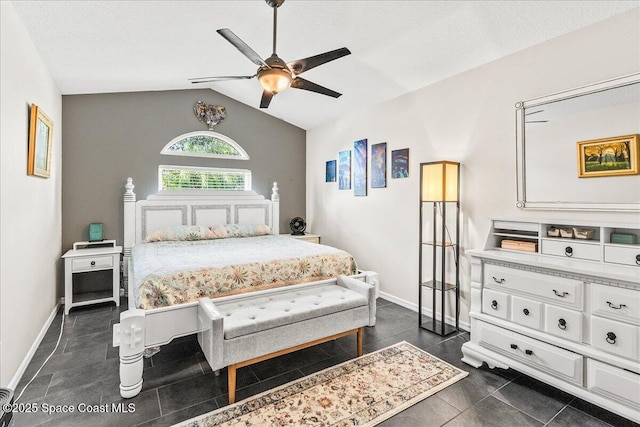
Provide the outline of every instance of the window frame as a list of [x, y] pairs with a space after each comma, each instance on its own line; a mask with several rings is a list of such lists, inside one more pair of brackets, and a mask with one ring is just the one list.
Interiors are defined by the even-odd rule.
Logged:
[[[220, 168], [214, 167], [188, 166], [176, 165], [158, 165], [158, 192], [166, 194], [173, 192], [179, 192], [182, 194], [187, 194], [184, 192], [197, 192], [208, 191], [206, 192], [219, 191], [225, 192], [230, 191], [251, 191], [252, 187], [252, 175], [251, 170], [245, 169]], [[244, 189], [239, 190], [237, 189], [211, 188], [194, 188], [172, 189], [163, 189], [162, 172], [164, 168], [169, 169], [185, 170], [206, 172], [219, 173], [240, 173], [244, 175]]]
[[[200, 157], [226, 159], [241, 160], [249, 160], [250, 158], [246, 151], [236, 142], [227, 136], [216, 132], [208, 131], [195, 131], [179, 135], [174, 138], [165, 145], [159, 154], [186, 157]], [[224, 154], [177, 151], [170, 151], [168, 148], [184, 139], [196, 136], [206, 136], [218, 139], [232, 146], [240, 155], [237, 156]]]

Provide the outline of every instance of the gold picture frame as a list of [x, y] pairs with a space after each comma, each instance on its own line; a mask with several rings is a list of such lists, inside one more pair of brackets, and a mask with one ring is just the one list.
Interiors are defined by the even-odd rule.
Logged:
[[51, 154], [51, 150], [53, 130], [53, 122], [36, 104], [32, 104], [30, 112], [28, 156], [27, 174], [45, 178], [50, 178]]
[[577, 142], [578, 178], [619, 176], [628, 175], [634, 175], [640, 173], [639, 164], [639, 134], [628, 135], [584, 141]]

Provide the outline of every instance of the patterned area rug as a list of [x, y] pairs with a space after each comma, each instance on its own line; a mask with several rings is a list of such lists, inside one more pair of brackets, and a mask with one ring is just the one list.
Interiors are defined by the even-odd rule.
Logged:
[[269, 426], [374, 426], [418, 402], [467, 376], [468, 374], [406, 342], [402, 342], [346, 362], [214, 411], [183, 422], [179, 426], [201, 427], [220, 426], [248, 427]]

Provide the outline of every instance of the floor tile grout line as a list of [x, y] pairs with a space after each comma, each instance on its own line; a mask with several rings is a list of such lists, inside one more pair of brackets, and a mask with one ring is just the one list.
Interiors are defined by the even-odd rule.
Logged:
[[573, 398], [558, 411], [556, 413], [549, 421], [544, 424], [544, 427], [545, 427], [558, 417], [561, 412], [568, 407], [573, 400], [575, 400], [575, 398]]
[[158, 403], [160, 413], [160, 417], [164, 416], [163, 415], [162, 407], [159, 395], [158, 388], [155, 389], [156, 396]]

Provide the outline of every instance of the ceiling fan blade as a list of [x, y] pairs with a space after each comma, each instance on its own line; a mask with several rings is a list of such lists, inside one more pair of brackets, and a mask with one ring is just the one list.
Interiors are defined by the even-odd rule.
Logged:
[[340, 97], [342, 94], [329, 89], [304, 79], [297, 77], [293, 79], [290, 85], [292, 88], [301, 89], [318, 93], [336, 98]]
[[297, 60], [287, 63], [288, 68], [296, 75], [300, 74], [308, 70], [323, 64], [334, 60], [350, 54], [351, 52], [346, 48], [342, 48], [327, 52], [307, 58]]
[[251, 76], [225, 76], [207, 77], [195, 78], [187, 79], [192, 83], [202, 83], [233, 80], [250, 79], [256, 77], [256, 74]]
[[216, 30], [222, 36], [228, 41], [255, 64], [261, 66], [265, 66], [270, 68], [264, 60], [250, 47], [236, 35], [232, 31], [227, 28]]
[[273, 97], [273, 93], [265, 90], [264, 92], [263, 90], [263, 94], [261, 99], [260, 108], [268, 108], [269, 105]]

